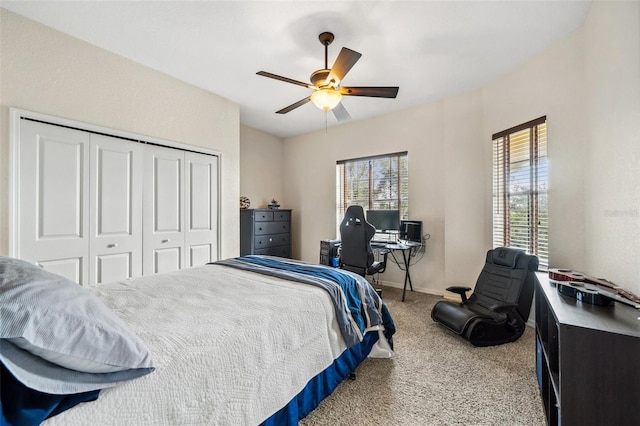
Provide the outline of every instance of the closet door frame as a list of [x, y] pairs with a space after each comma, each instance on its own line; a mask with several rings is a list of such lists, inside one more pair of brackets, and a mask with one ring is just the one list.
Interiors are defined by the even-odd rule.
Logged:
[[[20, 214], [19, 210], [20, 202], [20, 160], [19, 156], [20, 148], [20, 123], [22, 119], [38, 121], [48, 124], [69, 127], [94, 133], [123, 139], [144, 144], [149, 144], [209, 155], [216, 156], [218, 160], [216, 198], [217, 196], [217, 206], [220, 206], [221, 186], [222, 153], [218, 151], [130, 132], [123, 131], [86, 123], [74, 120], [12, 107], [10, 107], [9, 134], [10, 139], [9, 152], [9, 257], [19, 257], [21, 251], [19, 238]], [[216, 220], [217, 224], [216, 253], [218, 257], [221, 250], [221, 211], [218, 207]]]

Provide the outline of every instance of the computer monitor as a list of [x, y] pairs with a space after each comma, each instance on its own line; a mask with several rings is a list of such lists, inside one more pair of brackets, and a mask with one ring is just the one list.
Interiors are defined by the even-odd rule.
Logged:
[[400, 228], [400, 214], [399, 210], [368, 210], [366, 214], [366, 220], [375, 227], [377, 232], [398, 232]]
[[402, 240], [420, 243], [422, 242], [422, 221], [406, 220], [402, 220], [400, 226], [400, 233], [399, 238]]

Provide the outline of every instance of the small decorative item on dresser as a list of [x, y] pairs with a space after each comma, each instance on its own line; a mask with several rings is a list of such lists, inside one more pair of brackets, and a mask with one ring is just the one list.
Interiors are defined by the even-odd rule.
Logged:
[[250, 200], [249, 198], [245, 196], [241, 196], [240, 199], [240, 209], [248, 209], [250, 206]]
[[271, 209], [278, 209], [280, 206], [276, 200], [274, 199], [272, 199], [271, 204], [268, 205], [268, 208]]

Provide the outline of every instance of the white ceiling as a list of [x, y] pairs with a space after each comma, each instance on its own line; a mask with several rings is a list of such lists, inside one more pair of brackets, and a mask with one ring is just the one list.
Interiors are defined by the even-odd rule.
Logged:
[[[284, 115], [274, 112], [309, 95], [310, 89], [255, 75], [260, 69], [307, 83], [313, 71], [324, 67], [324, 48], [317, 39], [320, 32], [329, 31], [335, 33], [335, 41], [329, 47], [329, 67], [343, 46], [363, 54], [342, 82], [347, 86], [400, 86], [397, 99], [345, 97], [343, 103], [354, 121], [407, 108], [485, 86], [581, 26], [588, 12], [590, 1], [278, 1], [1, 1], [0, 6], [236, 102], [240, 105], [241, 123], [280, 137], [288, 137], [325, 128], [325, 113], [309, 103]], [[332, 113], [326, 115], [326, 126], [339, 125]]]

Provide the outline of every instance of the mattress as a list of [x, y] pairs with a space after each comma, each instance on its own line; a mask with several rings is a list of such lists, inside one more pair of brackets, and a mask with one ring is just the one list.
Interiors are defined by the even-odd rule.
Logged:
[[320, 288], [213, 264], [169, 273], [143, 277], [99, 286], [93, 290], [105, 304], [127, 323], [149, 348], [156, 370], [148, 375], [101, 391], [98, 401], [81, 404], [48, 420], [43, 424], [70, 426], [92, 424], [176, 425], [180, 424], [245, 425], [259, 424], [283, 407], [303, 389], [309, 380], [324, 370], [347, 349], [335, 317], [333, 304], [327, 292]]

